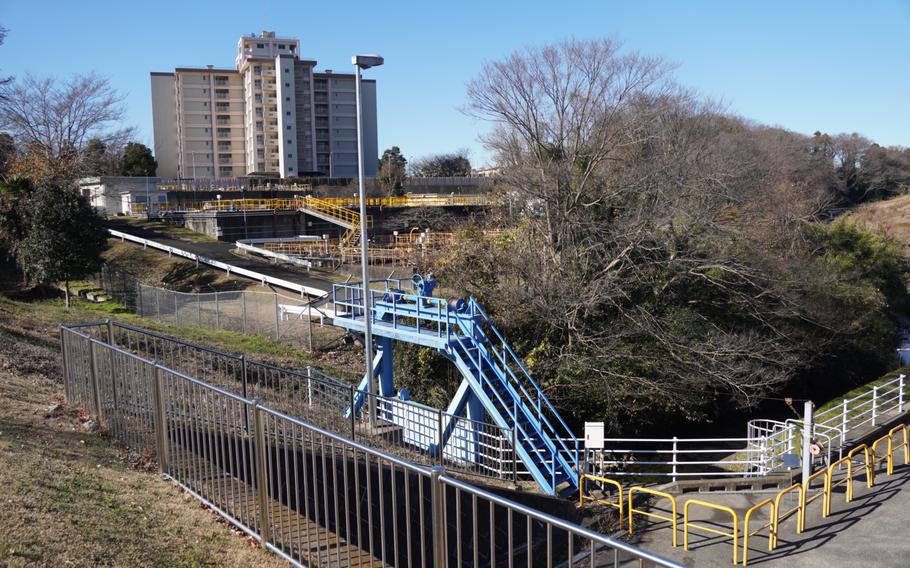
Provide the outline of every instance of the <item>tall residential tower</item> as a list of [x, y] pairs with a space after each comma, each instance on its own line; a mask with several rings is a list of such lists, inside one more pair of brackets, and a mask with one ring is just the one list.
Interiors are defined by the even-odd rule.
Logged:
[[[151, 72], [155, 152], [160, 176], [166, 178], [233, 178], [248, 175], [291, 177], [314, 175], [338, 177], [357, 176], [357, 143], [354, 75], [315, 71], [316, 61], [299, 58], [300, 42], [296, 39], [276, 37], [274, 32], [263, 32], [259, 35], [242, 36], [238, 42], [234, 69], [205, 68], [178, 68], [172, 73]], [[378, 157], [376, 118], [376, 85], [374, 80], [362, 80], [365, 176], [376, 176]]]

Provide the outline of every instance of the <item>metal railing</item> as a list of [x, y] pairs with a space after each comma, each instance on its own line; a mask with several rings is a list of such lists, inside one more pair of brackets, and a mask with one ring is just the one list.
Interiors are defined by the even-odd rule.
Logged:
[[235, 266], [187, 251], [166, 245], [147, 239], [112, 229], [108, 229], [109, 234], [114, 237], [119, 238], [123, 241], [127, 240], [166, 252], [170, 255], [176, 255], [226, 271], [228, 275], [232, 273], [256, 280], [263, 285], [270, 284], [285, 289], [294, 291], [300, 294], [318, 297], [327, 296], [327, 291], [302, 285], [279, 278], [274, 277], [250, 270]]
[[448, 476], [444, 467], [423, 467], [311, 424], [309, 413], [297, 418], [265, 404], [260, 399], [243, 396], [112, 344], [118, 332], [109, 322], [60, 326], [66, 401], [95, 415], [102, 427], [127, 448], [156, 461], [164, 474], [223, 517], [296, 566], [327, 565], [446, 566], [487, 566], [516, 561], [530, 565], [544, 560], [547, 566], [597, 566], [609, 561], [638, 560], [639, 565], [678, 567], [682, 565]]
[[[367, 393], [357, 391], [355, 386], [309, 367], [304, 370], [287, 369], [241, 355], [226, 352], [112, 321], [102, 334], [113, 345], [144, 358], [158, 361], [170, 368], [246, 398], [258, 398], [277, 410], [294, 415], [307, 415], [314, 424], [352, 439], [368, 437], [371, 443], [397, 455], [430, 465], [440, 464], [462, 473], [497, 479], [515, 480], [519, 460], [514, 451], [514, 432], [486, 422], [473, 420], [398, 398], [376, 396], [381, 424], [374, 426], [368, 423], [366, 414], [360, 412]], [[445, 441], [440, 454], [439, 440]]]

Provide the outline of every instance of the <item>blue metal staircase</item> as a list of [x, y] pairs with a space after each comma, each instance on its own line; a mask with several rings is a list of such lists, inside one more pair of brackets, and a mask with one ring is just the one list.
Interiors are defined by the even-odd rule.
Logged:
[[[476, 300], [449, 300], [403, 293], [394, 281], [388, 281], [385, 291], [371, 291], [371, 322], [374, 335], [435, 348], [452, 361], [462, 374], [464, 383], [450, 405], [449, 412], [455, 414], [461, 411], [474, 399], [480, 402], [489, 419], [500, 427], [514, 432], [517, 453], [531, 475], [543, 490], [550, 494], [578, 492], [579, 444], [575, 436]], [[333, 285], [334, 325], [361, 332], [365, 326], [362, 294], [358, 284]]]

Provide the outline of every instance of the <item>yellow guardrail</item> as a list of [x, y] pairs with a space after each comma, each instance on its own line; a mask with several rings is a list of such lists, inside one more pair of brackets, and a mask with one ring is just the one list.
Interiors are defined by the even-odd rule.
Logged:
[[[674, 496], [668, 493], [639, 486], [636, 486], [629, 489], [628, 494], [628, 526], [629, 534], [633, 534], [633, 517], [635, 513], [649, 517], [672, 522], [672, 543], [673, 547], [677, 547], [678, 543], [677, 537], [678, 517], [678, 511], [677, 502]], [[637, 509], [634, 508], [633, 497], [636, 492], [644, 493], [668, 499], [671, 503], [672, 507], [672, 517]]]
[[[773, 533], [774, 545], [776, 548], [780, 532], [779, 529], [781, 519], [789, 516], [796, 511], [797, 515], [797, 534], [802, 533], [803, 523], [803, 512], [802, 505], [804, 498], [804, 488], [801, 483], [795, 484], [781, 491], [775, 496], [774, 503], [774, 509], [775, 513], [773, 523], [772, 533]], [[780, 504], [783, 497], [793, 491], [798, 491], [799, 493], [796, 507], [782, 513], [781, 511]]]
[[[802, 528], [805, 529], [806, 516], [807, 512], [807, 505], [819, 498], [823, 498], [823, 517], [827, 516], [830, 503], [830, 494], [827, 489], [829, 485], [828, 479], [829, 473], [828, 468], [822, 468], [809, 476], [803, 483], [803, 490], [801, 493], [801, 506], [803, 514], [802, 524]], [[810, 498], [808, 495], [811, 488], [812, 481], [819, 477], [823, 477], [823, 484], [821, 493], [816, 494]]]
[[[874, 486], [874, 457], [870, 457], [870, 448], [865, 444], [861, 444], [849, 451], [847, 457], [852, 460], [853, 456], [860, 451], [863, 451], [865, 462], [864, 468], [866, 475], [866, 484], [869, 489]], [[850, 471], [850, 467], [848, 464], [848, 472]], [[852, 498], [852, 492], [848, 490]]]
[[[620, 523], [624, 517], [623, 501], [624, 502], [622, 485], [618, 481], [611, 479], [587, 474], [583, 474], [579, 481], [579, 504], [582, 509], [586, 500], [613, 507], [618, 509]], [[617, 489], [618, 502], [613, 502], [591, 497], [585, 497], [584, 490], [584, 483], [585, 479], [610, 485]]]
[[[352, 209], [359, 209], [359, 197], [341, 198], [304, 197], [295, 199], [289, 198], [256, 198], [209, 200], [198, 202], [188, 202], [182, 201], [178, 203], [161, 202], [152, 204], [152, 210], [161, 211], [235, 211], [297, 209], [301, 202], [310, 202], [314, 209], [332, 211], [337, 208], [353, 213]], [[376, 207], [435, 207], [458, 206], [491, 206], [496, 204], [496, 200], [486, 195], [455, 195], [453, 196], [415, 196], [393, 197], [375, 197], [366, 199], [367, 206]], [[133, 214], [146, 213], [146, 203], [131, 203], [130, 210]]]
[[899, 431], [902, 433], [902, 441], [901, 446], [903, 447], [904, 463], [906, 465], [910, 464], [910, 441], [908, 441], [908, 427], [905, 423], [900, 425], [896, 426], [889, 431], [889, 434], [893, 436]]
[[[768, 543], [768, 551], [773, 551], [775, 544], [774, 521], [776, 508], [773, 499], [766, 499], [754, 505], [745, 514], [743, 529], [743, 550], [742, 563], [745, 567], [748, 562], [748, 544], [750, 536], [756, 536], [765, 528], [769, 528]], [[771, 510], [768, 523], [764, 524], [753, 532], [749, 531], [750, 521], [752, 514], [766, 506], [770, 506]]]
[[[733, 565], [738, 564], [738, 535], [739, 531], [737, 514], [732, 508], [703, 501], [694, 499], [689, 499], [684, 506], [684, 550], [689, 551], [689, 528], [692, 527], [703, 531], [722, 536], [731, 537], [733, 540]], [[689, 521], [689, 508], [694, 505], [725, 512], [731, 515], [733, 525], [732, 532], [727, 532], [703, 525], [699, 525]]]
[[891, 475], [893, 472], [893, 438], [890, 433], [877, 439], [872, 443], [871, 448], [872, 471], [874, 477], [875, 471], [875, 463], [878, 459], [877, 452], [879, 444], [883, 442], [887, 442], [886, 465], [886, 471], [887, 475]]

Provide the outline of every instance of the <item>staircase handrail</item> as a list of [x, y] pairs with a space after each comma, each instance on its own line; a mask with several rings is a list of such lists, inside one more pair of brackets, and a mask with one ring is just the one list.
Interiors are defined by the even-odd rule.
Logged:
[[[512, 417], [514, 426], [516, 432], [520, 432], [522, 438], [530, 439], [531, 435], [522, 427], [517, 415], [518, 411], [513, 405], [508, 404], [496, 390], [495, 388], [491, 388], [507, 413]], [[552, 456], [550, 471], [551, 483], [555, 489], [555, 466], [557, 458], [557, 449], [551, 440], [547, 437], [541, 437], [539, 438], [550, 452]], [[469, 348], [458, 334], [451, 334], [460, 347], [461, 346], [465, 353], [469, 353], [468, 348]], [[478, 379], [484, 381], [483, 373], [478, 372]], [[513, 447], [513, 452], [519, 452], [519, 447]], [[460, 315], [453, 311], [456, 316], [456, 320], [459, 320]], [[530, 460], [530, 453], [525, 451], [528, 455]], [[496, 387], [491, 384], [490, 387]], [[541, 471], [542, 475], [545, 472]]]
[[[567, 454], [572, 455], [571, 450], [565, 443], [566, 439], [574, 442], [577, 447], [577, 438], [572, 435], [567, 438], [555, 434], [559, 433], [545, 414], [542, 413], [540, 407], [533, 405], [534, 401], [522, 382], [518, 378], [510, 367], [504, 365], [500, 371], [507, 387], [514, 391], [515, 387], [511, 383], [513, 382], [524, 396], [518, 395], [518, 398], [529, 402], [532, 409], [537, 413], [529, 411], [526, 414], [530, 421], [548, 433], [550, 437], [558, 442], [562, 450]], [[476, 328], [484, 341], [490, 344], [493, 354], [489, 353], [484, 343], [478, 343], [478, 350], [483, 352], [484, 356], [493, 363], [497, 363], [503, 359], [482, 328]], [[499, 365], [492, 365], [495, 372]], [[538, 388], [538, 396], [543, 395]], [[553, 452], [557, 451], [554, 445]]]
[[[475, 298], [471, 295], [471, 307], [479, 313], [487, 323], [496, 335], [497, 339], [501, 342], [504, 349], [518, 365], [521, 370], [543, 399], [547, 407], [559, 421], [560, 424], [568, 435], [572, 438], [572, 431], [553, 406], [543, 391], [528, 371], [528, 370], [506, 341], [505, 339], [487, 315]], [[572, 458], [576, 466], [578, 465], [578, 441], [576, 438], [575, 443], [575, 453]], [[560, 442], [567, 452], [571, 452], [564, 442]], [[557, 431], [547, 419], [547, 422], [555, 433]]]

